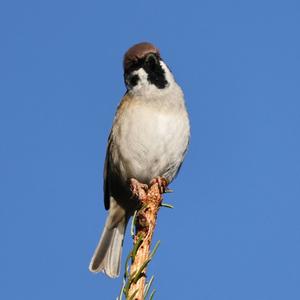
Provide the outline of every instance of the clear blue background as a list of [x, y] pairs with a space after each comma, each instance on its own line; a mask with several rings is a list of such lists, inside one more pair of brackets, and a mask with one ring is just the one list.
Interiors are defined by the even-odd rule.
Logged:
[[[255, 300], [300, 299], [300, 23], [300, 1], [161, 1], [157, 0], [111, 1], [23, 1], [11, 0], [0, 3], [0, 206], [0, 298], [8, 300], [63, 299], [116, 299], [122, 279], [113, 280], [89, 273], [88, 264], [99, 237], [106, 215], [102, 200], [102, 173], [106, 142], [116, 107], [125, 90], [122, 71], [122, 57], [127, 48], [140, 41], [149, 41], [156, 44], [184, 90], [191, 119], [192, 137], [189, 151], [182, 170], [172, 186], [174, 193], [166, 196], [166, 202], [174, 204], [175, 210], [161, 209], [155, 240], [163, 241], [148, 273], [155, 274], [156, 299]], [[123, 259], [132, 245], [128, 234]]]

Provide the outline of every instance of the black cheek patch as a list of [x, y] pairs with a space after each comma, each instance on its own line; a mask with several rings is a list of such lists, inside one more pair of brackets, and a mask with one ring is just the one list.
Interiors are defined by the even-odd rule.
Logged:
[[148, 82], [155, 85], [157, 88], [161, 89], [165, 88], [168, 83], [165, 77], [165, 73], [158, 60], [156, 63], [152, 61], [149, 63], [144, 65], [143, 67], [146, 72], [147, 72], [148, 76]]
[[134, 75], [130, 78], [129, 83], [132, 87], [137, 85], [137, 84], [139, 80], [139, 76], [138, 75]]
[[124, 74], [124, 80], [127, 87], [131, 88], [137, 85], [139, 80], [140, 80], [139, 76], [136, 74], [132, 75], [128, 75]]

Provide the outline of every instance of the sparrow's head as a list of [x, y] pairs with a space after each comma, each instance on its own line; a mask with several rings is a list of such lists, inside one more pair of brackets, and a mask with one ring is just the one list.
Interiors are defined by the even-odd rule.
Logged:
[[124, 58], [123, 67], [124, 65], [124, 78], [126, 86], [128, 90], [158, 89], [163, 89], [169, 86], [174, 80], [172, 75], [166, 64], [162, 60], [158, 49], [152, 44], [145, 42], [134, 45], [125, 53]]

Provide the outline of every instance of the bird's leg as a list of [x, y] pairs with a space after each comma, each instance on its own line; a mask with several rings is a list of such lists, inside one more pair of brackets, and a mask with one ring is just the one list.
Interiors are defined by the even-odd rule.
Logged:
[[166, 193], [164, 192], [168, 192], [167, 185], [168, 185], [168, 181], [164, 178], [159, 176], [151, 180], [150, 185], [151, 186], [155, 184], [156, 182], [158, 185], [158, 187], [161, 194]]
[[144, 199], [146, 197], [146, 193], [148, 189], [148, 185], [146, 184], [141, 183], [137, 180], [133, 178], [131, 178], [130, 181], [130, 187], [132, 194], [132, 196], [137, 198], [140, 199]]

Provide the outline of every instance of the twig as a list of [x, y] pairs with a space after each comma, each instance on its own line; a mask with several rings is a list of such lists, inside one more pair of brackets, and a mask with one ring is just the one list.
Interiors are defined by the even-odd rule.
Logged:
[[[150, 249], [157, 218], [157, 214], [161, 205], [162, 199], [158, 183], [154, 183], [147, 192], [139, 190], [138, 197], [142, 207], [135, 215], [135, 228], [136, 230], [134, 240], [134, 251], [132, 251], [132, 262], [128, 282], [128, 299], [137, 300], [145, 300], [145, 294], [147, 295], [153, 279], [152, 279], [145, 288], [146, 280], [146, 270], [148, 265], [156, 251], [159, 244], [159, 242], [155, 247], [152, 253], [150, 253]], [[150, 298], [155, 294], [151, 293]]]

